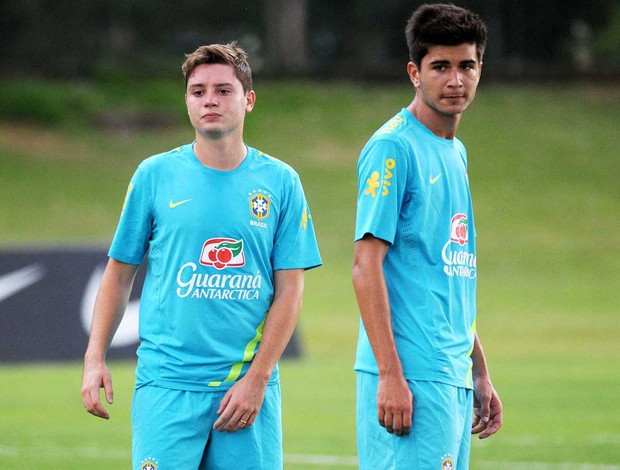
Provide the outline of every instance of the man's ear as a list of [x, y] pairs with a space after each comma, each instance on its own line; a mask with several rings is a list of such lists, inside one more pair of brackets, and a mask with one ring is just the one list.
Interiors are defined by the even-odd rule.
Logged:
[[254, 107], [256, 100], [256, 95], [254, 91], [250, 90], [246, 95], [246, 113], [248, 113], [252, 111]]
[[407, 71], [410, 79], [415, 88], [418, 88], [420, 83], [419, 76], [419, 70], [417, 66], [417, 65], [412, 62], [408, 62], [407, 67]]

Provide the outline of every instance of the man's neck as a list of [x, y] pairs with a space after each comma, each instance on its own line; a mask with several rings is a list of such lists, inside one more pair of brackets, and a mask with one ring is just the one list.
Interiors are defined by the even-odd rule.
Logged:
[[196, 142], [194, 146], [194, 152], [199, 161], [206, 167], [222, 171], [228, 171], [236, 169], [243, 161], [247, 155], [247, 148], [242, 139], [237, 138], [233, 139], [228, 138], [214, 139], [208, 139], [198, 133], [196, 136]]
[[452, 115], [442, 114], [426, 105], [419, 100], [414, 98], [412, 102], [407, 108], [422, 124], [438, 137], [450, 140], [455, 138], [462, 114], [456, 114]]

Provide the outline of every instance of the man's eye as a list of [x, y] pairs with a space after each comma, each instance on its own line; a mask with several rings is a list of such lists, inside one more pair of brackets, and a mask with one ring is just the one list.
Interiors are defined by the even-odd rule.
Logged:
[[222, 95], [226, 95], [230, 94], [230, 90], [224, 89], [223, 89], [218, 92]]

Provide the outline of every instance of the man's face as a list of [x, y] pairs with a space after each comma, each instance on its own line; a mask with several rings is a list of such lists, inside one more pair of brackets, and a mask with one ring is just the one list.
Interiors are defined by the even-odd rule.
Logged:
[[255, 95], [253, 91], [244, 92], [241, 83], [235, 75], [233, 67], [225, 64], [201, 64], [194, 70], [188, 79], [185, 98], [190, 120], [197, 132], [207, 139], [219, 139], [235, 132], [242, 133], [245, 114], [252, 110], [255, 102]]
[[474, 98], [479, 80], [482, 66], [478, 59], [475, 44], [464, 44], [452, 46], [435, 45], [430, 47], [427, 54], [423, 58], [419, 69], [411, 62], [408, 67], [410, 78], [416, 89], [416, 93], [422, 102], [433, 111], [442, 115], [458, 115], [464, 111]]

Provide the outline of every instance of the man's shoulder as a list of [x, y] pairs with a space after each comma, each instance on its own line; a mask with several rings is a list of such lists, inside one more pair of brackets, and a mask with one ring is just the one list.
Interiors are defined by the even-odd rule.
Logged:
[[411, 151], [413, 143], [411, 135], [415, 135], [414, 129], [406, 115], [401, 111], [386, 122], [370, 137], [363, 149], [361, 156], [369, 154], [393, 153], [394, 152], [407, 154]]
[[181, 159], [187, 156], [187, 149], [188, 145], [183, 145], [173, 149], [157, 154], [149, 156], [140, 163], [138, 169], [139, 172], [145, 172], [149, 173], [154, 172], [156, 173], [167, 168], [178, 168], [179, 159]]
[[253, 171], [263, 171], [274, 174], [280, 174], [292, 177], [298, 177], [298, 174], [294, 168], [289, 164], [262, 151], [252, 148], [249, 149], [254, 152], [253, 165]]
[[374, 139], [395, 140], [399, 139], [405, 131], [406, 133], [409, 128], [409, 121], [404, 109], [384, 123], [374, 134], [372, 138]]
[[189, 145], [183, 145], [173, 149], [160, 153], [150, 156], [143, 161], [144, 164], [155, 165], [160, 165], [169, 163], [187, 154], [187, 149]]
[[387, 121], [372, 135], [367, 144], [368, 145], [395, 145], [402, 148], [409, 148], [416, 145], [417, 141], [422, 140], [423, 132], [419, 124], [405, 107], [402, 110]]

